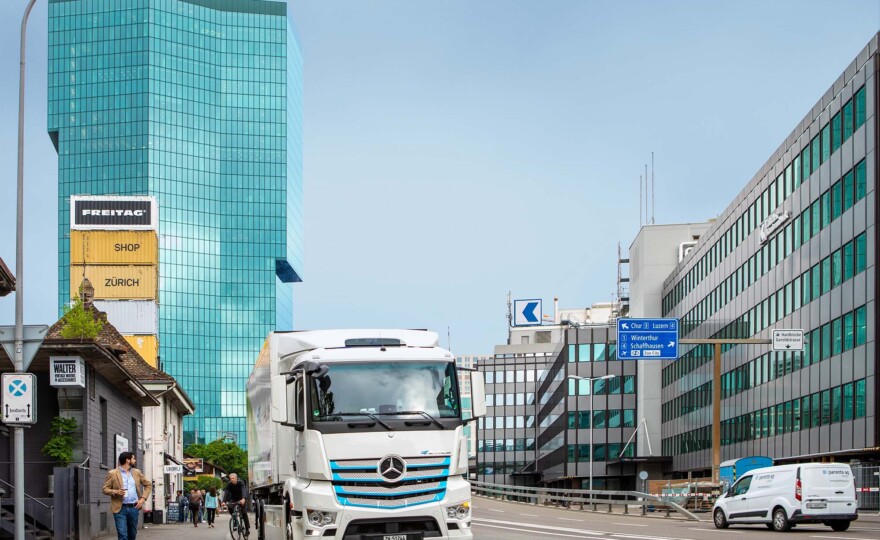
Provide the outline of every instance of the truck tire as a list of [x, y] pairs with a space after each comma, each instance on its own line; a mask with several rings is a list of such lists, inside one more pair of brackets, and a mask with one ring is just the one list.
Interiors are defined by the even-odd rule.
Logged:
[[265, 540], [265, 512], [264, 501], [261, 499], [257, 499], [255, 506], [255, 517], [257, 533], [258, 540]]

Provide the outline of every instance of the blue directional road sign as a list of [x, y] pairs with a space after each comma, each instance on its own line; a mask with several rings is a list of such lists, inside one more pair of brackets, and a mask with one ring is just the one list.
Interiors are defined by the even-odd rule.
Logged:
[[679, 321], [675, 319], [638, 319], [624, 318], [618, 320], [617, 349], [617, 355], [620, 360], [637, 360], [641, 359], [656, 360], [676, 360], [679, 355]]
[[526, 300], [514, 300], [514, 317], [513, 326], [541, 326], [543, 316], [542, 309], [542, 300], [538, 299], [530, 299]]

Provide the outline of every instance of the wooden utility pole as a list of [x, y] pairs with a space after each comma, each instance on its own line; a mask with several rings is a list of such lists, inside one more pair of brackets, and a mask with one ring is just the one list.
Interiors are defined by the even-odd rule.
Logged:
[[713, 345], [714, 349], [713, 362], [713, 401], [712, 424], [712, 481], [717, 484], [720, 480], [721, 446], [721, 406], [722, 392], [721, 388], [722, 362], [722, 345], [765, 345], [772, 344], [772, 340], [766, 339], [745, 339], [723, 338], [711, 339], [680, 339], [679, 343], [685, 345]]

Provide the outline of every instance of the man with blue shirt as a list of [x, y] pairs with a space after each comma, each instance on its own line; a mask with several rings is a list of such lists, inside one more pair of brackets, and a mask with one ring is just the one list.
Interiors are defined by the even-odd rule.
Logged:
[[111, 497], [110, 507], [114, 517], [118, 540], [136, 540], [138, 522], [141, 509], [145, 503], [152, 489], [151, 482], [145, 478], [141, 472], [135, 468], [136, 458], [132, 452], [122, 452], [119, 456], [117, 468], [108, 472], [103, 487], [103, 493]]

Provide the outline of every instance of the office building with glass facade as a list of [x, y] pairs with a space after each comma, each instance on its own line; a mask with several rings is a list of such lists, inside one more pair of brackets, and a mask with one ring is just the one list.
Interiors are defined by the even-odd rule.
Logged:
[[198, 407], [195, 415], [186, 419], [185, 443], [231, 437], [246, 445], [244, 387], [252, 365], [268, 332], [293, 328], [292, 283], [301, 281], [303, 267], [302, 190], [302, 58], [285, 2], [251, 0], [49, 0], [48, 131], [58, 153], [59, 306], [69, 301], [69, 198], [74, 195], [151, 195], [159, 205], [159, 358], [164, 369], [179, 381]]
[[[721, 460], [762, 454], [778, 461], [875, 459], [878, 442], [876, 325], [877, 167], [877, 43], [875, 36], [714, 223], [663, 284], [662, 315], [682, 319], [682, 338], [737, 337], [770, 338], [773, 329], [804, 329], [807, 343], [804, 352], [773, 352], [769, 345], [724, 346], [722, 363]], [[673, 457], [672, 471], [681, 476], [689, 471], [711, 475], [712, 459], [712, 352], [710, 346], [695, 346], [662, 370], [662, 454]]]

